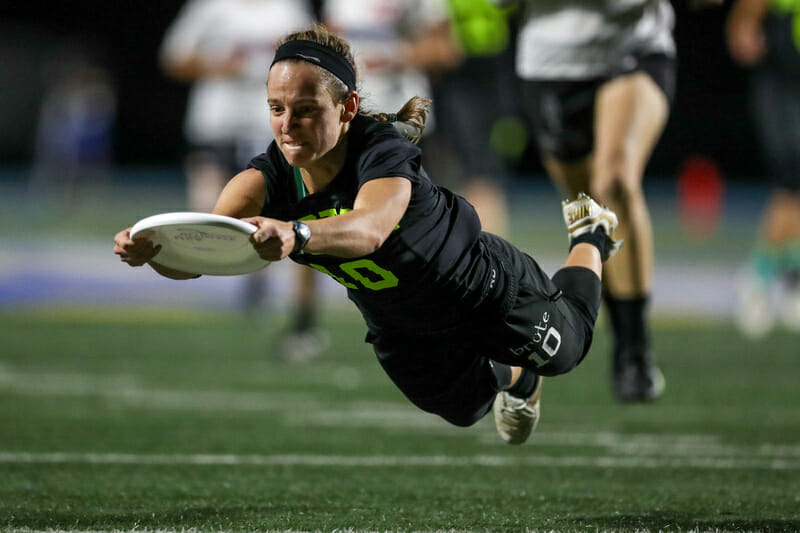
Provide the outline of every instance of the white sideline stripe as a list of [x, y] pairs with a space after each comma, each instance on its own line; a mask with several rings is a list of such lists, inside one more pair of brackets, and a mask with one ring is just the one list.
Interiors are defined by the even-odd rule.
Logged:
[[789, 471], [800, 470], [800, 461], [780, 459], [685, 457], [678, 458], [622, 457], [605, 456], [595, 457], [539, 455], [521, 458], [494, 455], [456, 456], [437, 455], [425, 456], [355, 456], [333, 455], [299, 455], [295, 454], [275, 455], [193, 454], [136, 454], [114, 453], [55, 453], [0, 452], [0, 463], [79, 464], [166, 465], [258, 466], [411, 467], [466, 467], [470, 466], [493, 467], [575, 467], [614, 468], [647, 468], [651, 469], [676, 468], [726, 470], [734, 469], [751, 470], [774, 470]]

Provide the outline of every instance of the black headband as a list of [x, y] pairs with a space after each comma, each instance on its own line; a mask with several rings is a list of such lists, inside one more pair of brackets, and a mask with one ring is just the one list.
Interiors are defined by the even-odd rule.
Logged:
[[356, 76], [354, 68], [346, 58], [332, 49], [312, 41], [304, 40], [293, 40], [285, 43], [278, 48], [270, 68], [277, 62], [287, 59], [300, 59], [321, 67], [332, 73], [344, 83], [350, 91], [356, 89]]

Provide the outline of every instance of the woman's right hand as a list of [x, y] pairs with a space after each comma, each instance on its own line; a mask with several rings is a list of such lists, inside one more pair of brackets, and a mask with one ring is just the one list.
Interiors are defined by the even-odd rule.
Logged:
[[114, 240], [114, 253], [120, 257], [121, 261], [135, 267], [143, 265], [153, 259], [161, 249], [160, 245], [156, 246], [152, 241], [146, 238], [141, 238], [131, 239], [130, 232], [132, 228], [128, 228], [115, 235]]

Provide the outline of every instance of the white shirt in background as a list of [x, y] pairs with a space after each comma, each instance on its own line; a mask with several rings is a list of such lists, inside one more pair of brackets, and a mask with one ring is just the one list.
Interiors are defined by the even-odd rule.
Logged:
[[675, 55], [675, 46], [673, 38], [674, 12], [669, 0], [529, 0], [524, 2], [524, 21], [518, 38], [517, 73], [522, 79], [584, 79], [603, 76], [625, 69], [632, 60], [631, 54], [663, 53], [670, 56]]
[[237, 77], [211, 77], [195, 81], [190, 91], [185, 126], [186, 139], [195, 144], [231, 143], [243, 149], [254, 147], [253, 153], [264, 150], [272, 139], [267, 101], [266, 82], [269, 67], [274, 55], [276, 41], [288, 33], [302, 29], [312, 23], [312, 15], [305, 1], [299, 0], [190, 0], [184, 6], [166, 33], [161, 48], [162, 59], [167, 61], [185, 59], [197, 56], [210, 61], [223, 61], [235, 54], [241, 54], [246, 63], [242, 71]]
[[[432, 93], [426, 73], [414, 68], [380, 67], [381, 58], [395, 58], [399, 56], [404, 43], [423, 33], [429, 28], [448, 19], [447, 7], [444, 0], [325, 0], [323, 20], [350, 43], [359, 72], [360, 94], [364, 101], [364, 107], [370, 111], [379, 112], [396, 112], [413, 96], [431, 97]], [[426, 132], [430, 131], [432, 123], [428, 122]]]

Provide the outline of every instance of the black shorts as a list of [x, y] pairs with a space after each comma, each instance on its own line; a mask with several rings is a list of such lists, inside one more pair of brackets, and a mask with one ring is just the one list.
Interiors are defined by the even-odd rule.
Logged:
[[208, 143], [204, 144], [188, 144], [185, 148], [187, 161], [198, 164], [209, 165], [215, 165], [232, 177], [246, 168], [249, 161], [257, 152], [251, 152], [244, 153], [233, 143]]
[[593, 150], [595, 101], [598, 89], [605, 83], [620, 76], [634, 72], [641, 71], [649, 75], [666, 96], [669, 103], [673, 100], [676, 81], [676, 60], [663, 54], [653, 54], [637, 58], [634, 62], [609, 76], [586, 80], [547, 80], [525, 81], [523, 87], [525, 109], [533, 124], [540, 151], [563, 161], [577, 160], [586, 156]]
[[504, 169], [503, 157], [492, 148], [491, 139], [493, 128], [498, 118], [516, 112], [515, 102], [519, 100], [519, 82], [515, 75], [512, 54], [508, 52], [496, 56], [467, 58], [458, 69], [443, 74], [433, 80], [435, 127], [431, 136], [433, 143], [441, 143], [443, 148], [454, 151], [455, 161], [448, 161], [447, 168], [437, 169], [437, 173], [447, 186], [458, 189], [462, 185], [461, 181], [476, 177], [498, 178]]
[[600, 280], [593, 272], [583, 268], [562, 269], [550, 280], [532, 258], [498, 237], [484, 234], [483, 238], [499, 259], [507, 277], [506, 290], [511, 292], [507, 312], [475, 319], [463, 327], [444, 332], [416, 335], [386, 333], [368, 337], [382, 366], [392, 380], [413, 403], [423, 410], [438, 414], [456, 425], [467, 426], [477, 421], [490, 409], [492, 401], [503, 384], [498, 382], [497, 365], [522, 366], [542, 375], [551, 376], [569, 371], [583, 359], [591, 343], [592, 332], [600, 303]]
[[762, 68], [751, 77], [751, 104], [755, 127], [765, 165], [769, 171], [771, 183], [777, 188], [800, 193], [800, 77], [789, 76], [782, 72]]
[[600, 303], [601, 287], [599, 278], [588, 269], [577, 267], [561, 269], [550, 279], [530, 255], [521, 252], [503, 239], [495, 237], [492, 244], [502, 258], [502, 266], [518, 286], [513, 304], [507, 314], [497, 321], [487, 324], [479, 344], [483, 353], [495, 361], [514, 366], [522, 366], [544, 376], [554, 376], [570, 371], [583, 359], [591, 344], [593, 329]]

